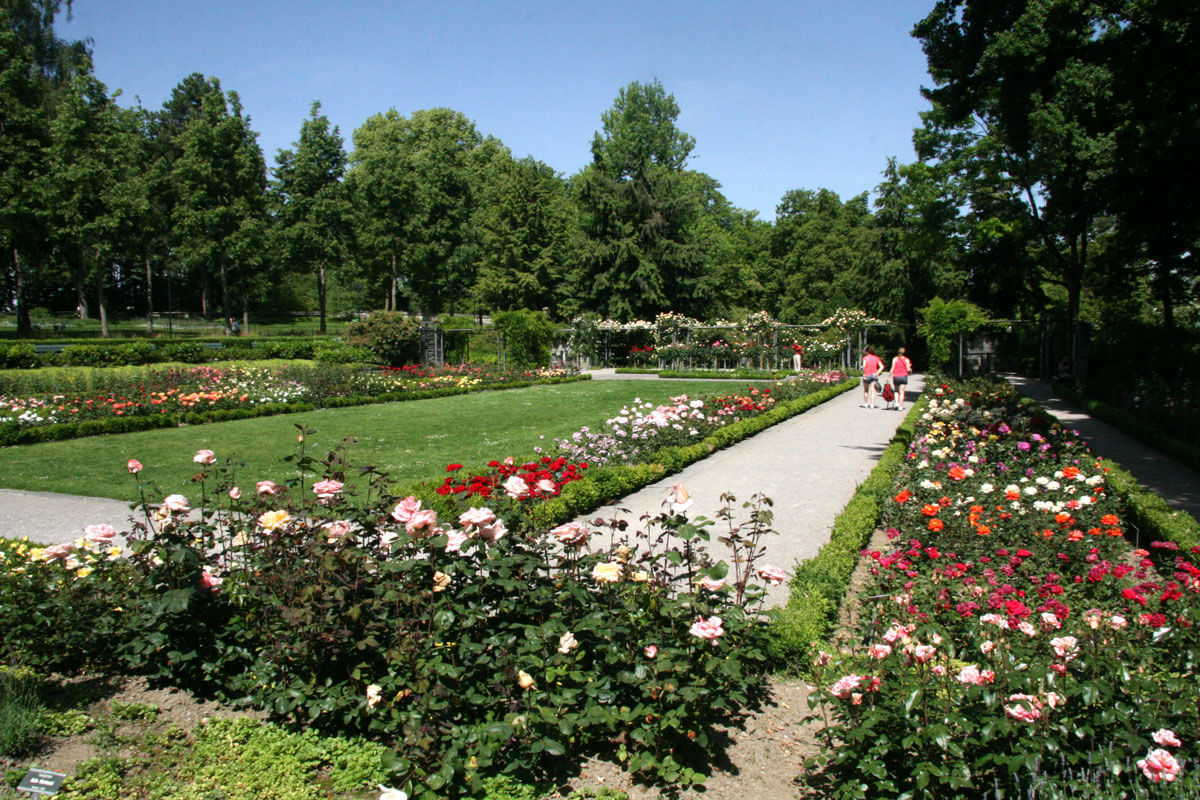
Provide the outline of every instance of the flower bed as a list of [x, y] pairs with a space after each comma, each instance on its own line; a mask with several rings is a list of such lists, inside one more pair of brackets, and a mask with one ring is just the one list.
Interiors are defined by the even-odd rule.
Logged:
[[1196, 795], [1200, 641], [1196, 626], [1200, 589], [1196, 554], [1168, 541], [1138, 541], [1108, 483], [1106, 466], [1069, 433], [1017, 402], [1012, 390], [941, 388], [923, 415], [900, 482], [884, 512], [889, 546], [864, 552], [872, 570], [852, 642], [837, 658], [820, 657], [814, 669], [827, 715], [828, 750], [814, 763], [810, 783], [830, 797], [970, 797], [1157, 796], [1167, 783], [1179, 797]]
[[201, 367], [165, 370], [149, 370], [135, 377], [114, 378], [109, 385], [82, 391], [47, 391], [17, 395], [0, 393], [0, 445], [160, 427], [305, 410], [462, 393], [487, 388], [525, 386], [531, 383], [577, 378], [577, 371], [541, 369], [514, 373], [470, 365], [433, 369], [425, 367], [369, 369], [323, 365], [314, 367], [289, 367], [281, 370], [251, 367]]
[[[370, 736], [394, 747], [391, 784], [421, 798], [469, 795], [489, 773], [547, 776], [570, 760], [596, 753], [617, 757], [637, 774], [686, 785], [704, 779], [696, 769], [717, 745], [710, 728], [755, 702], [762, 690], [765, 664], [761, 582], [781, 581], [779, 569], [754, 563], [768, 529], [754, 516], [730, 535], [737, 555], [730, 566], [707, 556], [708, 522], [687, 518], [690, 501], [680, 488], [672, 492], [667, 510], [642, 532], [565, 523], [547, 531], [527, 527], [518, 507], [539, 500], [515, 474], [485, 505], [466, 505], [464, 492], [454, 514], [438, 514], [414, 498], [388, 495], [381, 475], [357, 498], [340, 479], [341, 457], [318, 462], [300, 453], [301, 477], [286, 484], [237, 476], [210, 451], [200, 450], [195, 490], [143, 505], [142, 521], [125, 535], [133, 553], [117, 558], [109, 550], [115, 531], [92, 525], [79, 543], [45, 548], [22, 542], [0, 545], [0, 636], [10, 657], [43, 670], [105, 665], [212, 692], [228, 702], [256, 705], [282, 721], [317, 730]], [[132, 459], [128, 467], [143, 488], [140, 464]]]

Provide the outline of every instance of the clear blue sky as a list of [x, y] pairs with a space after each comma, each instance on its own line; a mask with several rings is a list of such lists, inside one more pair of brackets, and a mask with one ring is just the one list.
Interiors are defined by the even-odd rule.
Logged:
[[123, 90], [122, 104], [159, 108], [180, 80], [193, 71], [219, 79], [224, 89], [238, 91], [271, 167], [278, 149], [291, 147], [314, 99], [352, 147], [352, 133], [368, 116], [394, 108], [404, 116], [418, 109], [446, 106], [466, 114], [483, 134], [497, 136], [519, 157], [530, 155], [568, 176], [589, 163], [589, 143], [622, 86], [659, 79], [680, 105], [679, 127], [697, 139], [689, 166], [717, 178], [730, 202], [771, 219], [782, 194], [791, 189], [830, 188], [844, 199], [877, 186], [889, 155], [912, 162], [911, 134], [926, 104], [918, 90], [929, 81], [920, 47], [908, 32], [932, 8], [933, 0], [797, 0], [786, 2], [676, 0], [515, 2], [313, 0], [75, 0], [72, 19], [59, 18], [60, 36], [93, 39], [96, 74], [111, 90]]

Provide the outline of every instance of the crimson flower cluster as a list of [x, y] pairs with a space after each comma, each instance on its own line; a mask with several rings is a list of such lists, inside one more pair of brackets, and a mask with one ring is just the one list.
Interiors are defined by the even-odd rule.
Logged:
[[[451, 473], [435, 491], [440, 495], [461, 495], [467, 497], [476, 496], [486, 499], [506, 492], [515, 499], [524, 500], [557, 496], [565, 484], [583, 478], [582, 472], [588, 468], [587, 462], [570, 462], [564, 457], [542, 456], [539, 460], [520, 463], [511, 458], [489, 461], [487, 472], [471, 474], [462, 473], [463, 464], [449, 464], [446, 469]], [[522, 484], [527, 488], [514, 493], [511, 488]], [[521, 483], [509, 482], [514, 478], [519, 479]]]

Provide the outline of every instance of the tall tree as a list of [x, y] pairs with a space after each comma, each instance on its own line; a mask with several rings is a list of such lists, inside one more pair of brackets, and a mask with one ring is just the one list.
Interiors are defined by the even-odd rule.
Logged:
[[54, 33], [54, 20], [64, 4], [58, 0], [0, 0], [0, 245], [6, 252], [4, 278], [16, 309], [19, 335], [27, 336], [32, 333], [28, 295], [40, 267], [49, 254], [45, 215], [38, 196], [46, 170], [50, 120], [57, 90], [88, 60], [87, 43], [63, 41]]
[[177, 194], [172, 213], [175, 249], [181, 260], [199, 280], [202, 288], [202, 302], [206, 316], [212, 316], [214, 309], [210, 299], [212, 283], [215, 279], [222, 314], [233, 315], [230, 288], [252, 256], [253, 232], [260, 227], [265, 208], [266, 171], [262, 153], [236, 93], [231, 91], [224, 95], [215, 92], [204, 95], [200, 111], [189, 120], [176, 140], [181, 154], [172, 167], [171, 178]]
[[444, 108], [416, 111], [407, 119], [394, 110], [369, 118], [354, 134], [354, 150], [348, 177], [360, 215], [360, 232], [366, 257], [377, 268], [389, 269], [394, 293], [401, 286], [425, 314], [436, 313], [460, 303], [474, 280], [473, 233], [471, 222], [476, 202], [474, 173], [484, 141], [468, 118], [458, 112]]
[[603, 130], [595, 134], [591, 148], [594, 161], [572, 180], [580, 213], [580, 244], [574, 289], [589, 309], [617, 319], [645, 318], [670, 309], [691, 315], [704, 313], [700, 282], [703, 272], [702, 258], [690, 228], [700, 209], [699, 183], [684, 176], [686, 163], [696, 141], [675, 126], [680, 108], [658, 81], [648, 84], [635, 82], [621, 89], [612, 108], [602, 114]]
[[479, 239], [479, 266], [474, 293], [484, 308], [493, 310], [548, 309], [555, 317], [564, 298], [564, 267], [571, 217], [566, 184], [552, 168], [529, 157], [519, 160], [501, 156], [493, 160], [493, 167], [481, 185], [475, 223]]
[[273, 192], [276, 199], [277, 222], [291, 270], [313, 274], [316, 279], [321, 334], [327, 331], [327, 274], [330, 269], [339, 270], [346, 264], [353, 239], [353, 214], [348, 192], [343, 182], [348, 160], [340, 133], [321, 112], [320, 102], [313, 102], [308, 119], [303, 122], [295, 150], [282, 150], [277, 154]]
[[982, 0], [941, 0], [913, 31], [921, 41], [936, 88], [923, 91], [934, 107], [925, 115], [927, 144], [943, 158], [954, 159], [966, 151], [987, 160], [981, 169], [990, 182], [989, 193], [1002, 192], [1008, 200], [1021, 202], [1029, 225], [1038, 239], [1041, 279], [1064, 288], [1068, 318], [1077, 319], [1096, 221], [1105, 209], [1101, 186], [1113, 168], [1113, 71], [1108, 55], [1120, 28], [1120, 19], [1101, 4], [1085, 0], [1015, 0], [1011, 2], [986, 2]]

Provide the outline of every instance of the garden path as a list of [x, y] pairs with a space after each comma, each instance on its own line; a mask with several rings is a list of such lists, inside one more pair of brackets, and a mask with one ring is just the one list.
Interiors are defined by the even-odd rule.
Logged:
[[[721, 450], [675, 474], [586, 516], [587, 520], [620, 518], [633, 525], [644, 515], [654, 516], [664, 510], [663, 504], [674, 484], [683, 484], [694, 502], [688, 517], [704, 516], [713, 519], [721, 507], [720, 495], [731, 492], [741, 505], [757, 492], [773, 500], [774, 528], [780, 534], [765, 537], [766, 554], [758, 564], [770, 563], [790, 573], [796, 563], [814, 556], [829, 539], [834, 521], [875, 466], [906, 414], [888, 410], [860, 408], [862, 393], [856, 388], [726, 449]], [[768, 588], [767, 607], [787, 604], [787, 583]], [[906, 413], [923, 387], [923, 375], [914, 375], [910, 380]], [[610, 370], [592, 372], [595, 379], [623, 378]], [[728, 558], [716, 541], [709, 548], [714, 558]], [[745, 521], [747, 510], [735, 507], [735, 521]], [[712, 529], [714, 540], [721, 532], [719, 524]]]
[[1159, 495], [1173, 508], [1185, 511], [1200, 520], [1200, 472], [1122, 432], [1113, 426], [1092, 417], [1072, 406], [1057, 396], [1050, 385], [1041, 381], [1008, 374], [1007, 379], [1020, 391], [1035, 400], [1066, 427], [1077, 430], [1094, 453], [1111, 459], [1130, 472], [1139, 483]]

